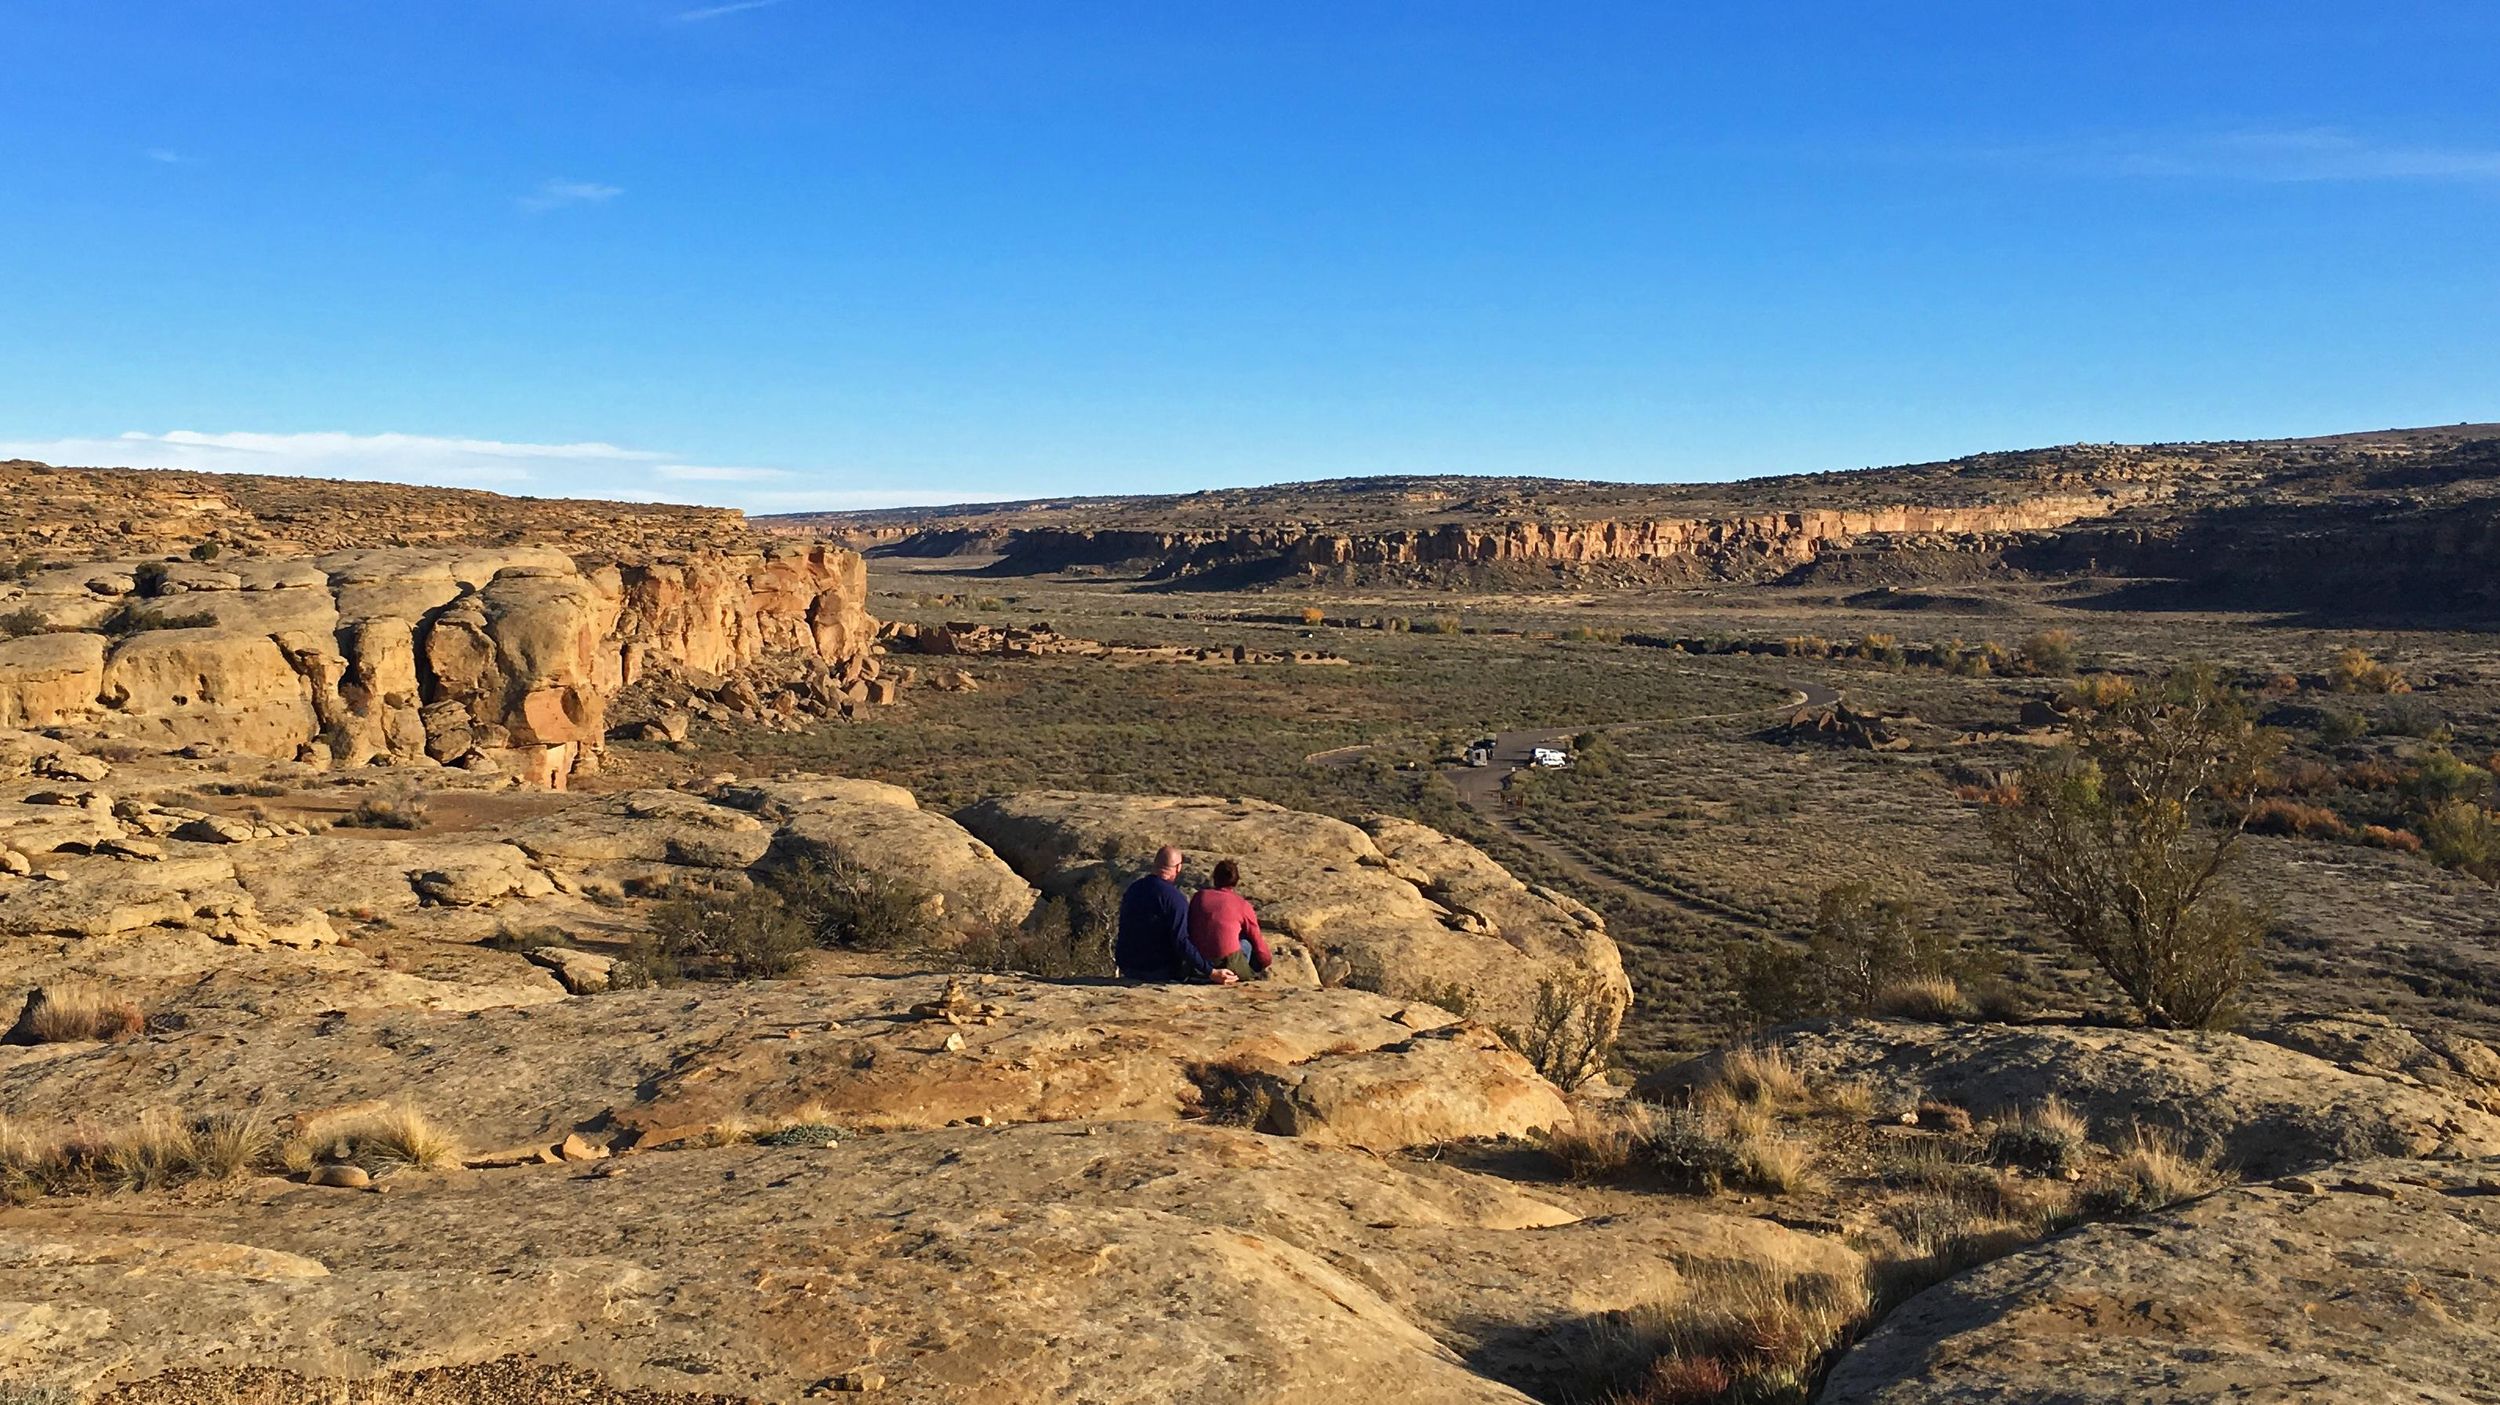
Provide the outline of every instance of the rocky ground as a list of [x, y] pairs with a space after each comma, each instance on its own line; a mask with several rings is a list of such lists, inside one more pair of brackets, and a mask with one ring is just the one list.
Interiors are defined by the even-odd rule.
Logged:
[[[2498, 1400], [2500, 1096], [2480, 878], [2359, 839], [2443, 748], [2476, 764], [2500, 739], [2488, 653], [2466, 634], [2363, 639], [2224, 618], [2104, 629], [2096, 664], [2131, 671], [2210, 654], [2271, 690], [2342, 836], [2268, 835], [2256, 871], [2287, 910], [2272, 966], [2235, 1033], [2129, 1028], [2088, 973], [2027, 942], [1950, 798], [2047, 742], [2055, 683], [1967, 670], [1987, 630], [2074, 625], [2083, 609], [2039, 585], [1941, 594], [1470, 598], [1449, 605], [1356, 595], [1285, 613], [1089, 581], [1008, 602], [889, 583], [880, 632], [854, 556], [756, 540], [717, 517], [339, 488], [332, 521], [313, 485], [6, 469], [23, 488], [0, 669], [0, 1037], [0, 1402], [743, 1402], [873, 1395], [927, 1402], [1543, 1401]], [[2028, 1002], [1771, 1028], [1703, 1054], [1718, 941], [1793, 937], [1820, 884], [1908, 864], [1928, 870], [1961, 936], [2012, 950]], [[1238, 988], [1125, 985], [1103, 976], [1101, 904], [1163, 842], [1185, 846], [1190, 883], [1232, 857], [1279, 950], [1273, 978]], [[1908, 478], [1982, 511], [2076, 490], [2243, 492], [2253, 451], [1991, 457]], [[2261, 447], [2278, 476], [2331, 498], [2395, 473], [2430, 508], [2479, 482], [2477, 437]], [[1479, 731], [1551, 736], [1599, 757], [1487, 825], [1433, 763]], [[2404, 667], [2411, 691], [2358, 698], [2301, 675], [2354, 641]], [[1814, 648], [1806, 631], [1914, 619], [1935, 641], [1892, 657]], [[1551, 485], [1494, 485], [1472, 510], [1531, 520]], [[1583, 484], [1564, 513], [1587, 526], [1625, 504]], [[1614, 1034], [1638, 1061], [1588, 1075]]]
[[[2476, 1399], [2477, 1267], [2492, 1251], [2484, 1202], [2500, 1146], [2500, 1055], [2363, 1016], [2199, 1037], [2073, 1026], [1863, 1022], [1797, 1027], [1767, 1044], [1802, 1092], [1753, 1112], [1807, 1167], [1789, 1180], [1712, 1188], [1574, 1160], [1591, 1129], [1725, 1097], [1727, 1056], [1660, 1072], [1632, 1090], [1556, 1086], [1491, 1029], [1532, 1024], [1542, 992], [1575, 973], [1617, 1015], [1624, 977], [1600, 918], [1562, 894], [1521, 884], [1469, 846], [1402, 819], [1353, 824], [1248, 801], [1041, 792], [936, 813], [895, 785], [809, 775], [558, 796], [456, 771], [343, 775], [198, 749], [107, 762], [56, 741], [19, 739], [28, 774], [0, 791], [13, 877], [0, 878], [6, 976], [17, 989], [104, 991], [134, 1007], [135, 1026], [0, 1046], [0, 1151], [18, 1207], [0, 1212], [0, 1379], [67, 1400], [306, 1399], [349, 1381], [375, 1401], [774, 1400], [874, 1391], [902, 1400], [1311, 1401], [1357, 1387], [1384, 1401], [1658, 1399], [1649, 1360], [1684, 1361], [1673, 1324], [1729, 1292], [1792, 1303], [1951, 1258], [1908, 1225], [1984, 1185], [2004, 1208], [2121, 1183], [2127, 1136], [2153, 1126], [2252, 1182], [2146, 1218], [2032, 1238], [2145, 1207], [2061, 1210], [2001, 1244], [2017, 1251], [1908, 1300], [1840, 1361], [1828, 1399], [2023, 1399], [2087, 1366], [2096, 1398], [2198, 1398], [2214, 1383], [2336, 1382], [2341, 1399], [2436, 1387]], [[1243, 861], [1284, 952], [1277, 979], [1244, 988], [1148, 987], [967, 968], [968, 945], [1168, 840]], [[801, 863], [873, 868], [924, 895], [925, 947], [818, 951], [777, 979], [626, 987], [634, 940], [669, 894], [775, 883]], [[1986, 1168], [1987, 1130], [2058, 1098], [2078, 1109], [2088, 1142], [2064, 1172]], [[381, 792], [417, 819], [412, 829], [336, 827], [341, 795]], [[184, 1172], [220, 1134], [252, 1144], [231, 1175]], [[413, 1117], [433, 1142], [377, 1152], [370, 1127]], [[2305, 1326], [2258, 1325], [2254, 1304], [2297, 1291]], [[84, 1139], [83, 1181], [42, 1157]], [[1911, 1180], [1958, 1166], [1950, 1196]]]

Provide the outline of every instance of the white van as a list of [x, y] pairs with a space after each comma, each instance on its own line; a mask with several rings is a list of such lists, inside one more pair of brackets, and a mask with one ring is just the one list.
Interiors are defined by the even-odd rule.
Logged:
[[1546, 747], [1537, 747], [1532, 749], [1531, 764], [1538, 767], [1566, 767], [1569, 763], [1569, 758], [1566, 752], [1559, 749]]

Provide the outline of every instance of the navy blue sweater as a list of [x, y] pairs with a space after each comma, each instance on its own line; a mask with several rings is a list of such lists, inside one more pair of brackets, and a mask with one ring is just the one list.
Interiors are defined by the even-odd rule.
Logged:
[[1151, 873], [1135, 880], [1123, 893], [1114, 955], [1119, 974], [1126, 979], [1146, 981], [1206, 980], [1212, 971], [1188, 936], [1188, 899], [1178, 884]]

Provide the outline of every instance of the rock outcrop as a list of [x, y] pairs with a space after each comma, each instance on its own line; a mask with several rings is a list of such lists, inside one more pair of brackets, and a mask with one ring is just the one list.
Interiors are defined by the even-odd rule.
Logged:
[[1602, 918], [1582, 904], [1550, 889], [1526, 887], [1470, 846], [1408, 821], [1376, 820], [1363, 827], [1258, 801], [1039, 792], [985, 800], [958, 812], [955, 819], [1046, 893], [1066, 893], [1095, 873], [1133, 874], [1161, 843], [1180, 844], [1198, 874], [1223, 857], [1241, 862], [1243, 893], [1257, 905], [1263, 925], [1308, 955], [1321, 978], [1408, 998], [1452, 1001], [1489, 1023], [1525, 1025], [1542, 981], [1591, 979], [1616, 1020], [1629, 1002], [1629, 984]]
[[730, 987], [609, 992], [596, 998], [499, 1010], [311, 1012], [216, 1029], [217, 1058], [204, 1064], [194, 1038], [152, 1038], [76, 1049], [0, 1050], [0, 1099], [21, 1122], [71, 1123], [90, 1105], [169, 1110], [225, 1105], [308, 1111], [422, 1094], [474, 1148], [542, 1145], [578, 1131], [619, 1147], [655, 1147], [708, 1137], [721, 1127], [802, 1113], [861, 1128], [940, 1127], [955, 1121], [1173, 1120], [1200, 1116], [1252, 1069], [1286, 1084], [1269, 1130], [1384, 1152], [1472, 1137], [1521, 1137], [1569, 1118], [1559, 1095], [1499, 1042], [1441, 1010], [1357, 992], [1259, 985], [1239, 990], [1045, 982], [1000, 976], [970, 987], [972, 1013], [953, 1020], [917, 1009], [943, 1006], [950, 978], [828, 972]]
[[[1482, 1177], [1236, 1131], [1135, 1123], [1077, 1122], [840, 1138], [829, 1146], [703, 1150], [442, 1177], [402, 1176], [389, 1194], [262, 1183], [212, 1202], [152, 1206], [144, 1217], [43, 1208], [0, 1214], [0, 1298], [25, 1305], [0, 1347], [0, 1373], [17, 1385], [137, 1401], [223, 1384], [357, 1381], [423, 1371], [441, 1399], [579, 1399], [790, 1400], [867, 1385], [892, 1401], [1157, 1405], [1176, 1400], [1467, 1402], [1519, 1404], [1566, 1371], [1556, 1334], [1595, 1313], [1678, 1299], [1693, 1279], [1758, 1264], [1768, 1280], [1858, 1271], [1848, 1250], [1760, 1221], [1697, 1213], [1580, 1220], [1557, 1205]], [[132, 1292], [133, 1273], [161, 1290]]]
[[[2169, 1129], [2191, 1152], [2214, 1156], [2245, 1174], [2261, 1175], [2372, 1156], [2500, 1152], [2500, 1119], [2477, 1108], [2491, 1089], [2471, 1100], [2414, 1078], [2397, 1079], [2338, 1065], [2299, 1050], [2239, 1035], [2064, 1026], [1948, 1025], [1861, 1019], [1807, 1024], [1774, 1032], [1765, 1043], [1786, 1053], [1810, 1079], [1863, 1079], [1889, 1107], [1906, 1108], [1927, 1097], [1954, 1103], [1985, 1116], [2058, 1098], [2083, 1115], [2102, 1140], [2115, 1141], [2136, 1125]], [[1722, 1055], [1714, 1054], [1653, 1074], [1640, 1085], [1645, 1096], [1668, 1098], [1708, 1077]]]
[[2153, 1405], [2221, 1400], [2318, 1401], [2462, 1401], [2500, 1398], [2500, 1161], [2371, 1161], [2326, 1169], [2288, 1183], [2223, 1190], [2140, 1221], [2084, 1227], [1970, 1271], [1910, 1300], [1843, 1357], [1818, 1398], [1825, 1405], [1943, 1405], [1947, 1402], [2054, 1400], [2080, 1405]]
[[397, 764], [452, 764], [501, 771], [553, 788], [596, 766], [608, 732], [607, 703], [622, 689], [662, 672], [716, 677], [778, 655], [805, 658], [826, 675], [812, 702], [833, 709], [868, 703], [878, 669], [862, 564], [855, 554], [828, 546], [689, 553], [626, 564], [539, 547], [343, 551], [312, 558], [252, 559], [212, 566], [176, 561], [100, 562], [38, 571], [0, 594], [0, 605], [52, 630], [0, 643], [0, 725], [65, 728], [166, 745], [206, 741], [249, 754], [357, 765], [381, 757]]

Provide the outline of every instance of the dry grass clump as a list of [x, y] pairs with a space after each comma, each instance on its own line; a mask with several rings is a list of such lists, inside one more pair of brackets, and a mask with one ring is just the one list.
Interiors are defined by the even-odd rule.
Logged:
[[35, 989], [28, 995], [16, 1022], [6, 1034], [6, 1042], [36, 1044], [120, 1040], [142, 1033], [146, 1020], [136, 1004], [93, 986], [77, 983], [60, 983]]
[[1869, 1007], [1875, 1015], [1937, 1023], [1949, 1023], [1971, 1018], [1976, 1012], [1973, 1002], [1965, 995], [1959, 982], [1950, 976], [1931, 975], [1894, 982], [1879, 990]]
[[1688, 1108], [1664, 1109], [1636, 1102], [1606, 1109], [1582, 1107], [1572, 1127], [1547, 1132], [1543, 1146], [1575, 1178], [1587, 1180], [1654, 1180], [1675, 1191], [1708, 1195], [1734, 1187], [1776, 1195], [1805, 1194], [1826, 1185], [1808, 1142], [1781, 1133], [1767, 1109], [1714, 1097]]
[[1596, 1360], [1616, 1364], [1595, 1387], [1605, 1405], [1702, 1405], [1706, 1402], [1805, 1401], [1820, 1378], [1829, 1355], [1855, 1335], [1872, 1311], [1873, 1299], [1864, 1276], [1786, 1272], [1778, 1265], [1732, 1265], [1694, 1275], [1679, 1300], [1614, 1315], [1601, 1326]]
[[405, 1168], [436, 1169], [459, 1165], [464, 1153], [459, 1141], [416, 1108], [401, 1105], [371, 1113], [323, 1130], [314, 1136], [291, 1138], [281, 1150], [281, 1164], [289, 1171], [303, 1171], [320, 1164], [352, 1164], [378, 1175]]
[[2175, 1134], [2165, 1129], [2138, 1126], [2119, 1150], [2119, 1159], [2086, 1194], [2086, 1206], [2098, 1215], [2127, 1215], [2147, 1213], [2199, 1196], [2230, 1183], [2231, 1178], [2217, 1168], [2210, 1158], [2188, 1154]]
[[785, 1112], [766, 1115], [728, 1117], [673, 1145], [688, 1147], [709, 1148], [751, 1144], [780, 1145], [830, 1144], [841, 1129], [833, 1113], [823, 1102], [809, 1101]]
[[1988, 1126], [1987, 1155], [1999, 1165], [2017, 1167], [2040, 1174], [2059, 1176], [2078, 1169], [2088, 1143], [2088, 1129], [2082, 1117], [2054, 1096], [1996, 1119]]
[[1974, 1129], [1974, 1121], [1968, 1110], [1957, 1104], [1934, 1099], [1922, 1099], [1915, 1109], [1917, 1125], [1959, 1135], [1967, 1135]]
[[1705, 1081], [1695, 1087], [1697, 1101], [1719, 1094], [1739, 1104], [1778, 1107], [1804, 1107], [1813, 1101], [1808, 1083], [1784, 1049], [1746, 1046], [1726, 1051]]
[[1635, 1156], [1659, 1112], [1647, 1105], [1634, 1103], [1612, 1108], [1577, 1107], [1572, 1125], [1548, 1129], [1543, 1135], [1543, 1149], [1562, 1164], [1567, 1173], [1576, 1180], [1603, 1180], [1622, 1176], [1632, 1168]]
[[369, 797], [359, 803], [354, 810], [334, 821], [334, 827], [400, 830], [414, 830], [423, 827], [428, 817], [428, 807], [420, 798], [404, 797]]
[[159, 1110], [115, 1129], [83, 1127], [61, 1136], [40, 1137], [0, 1119], [0, 1201], [17, 1202], [41, 1196], [91, 1194], [167, 1188], [196, 1181], [229, 1179], [264, 1168], [278, 1142], [273, 1130], [255, 1114], [221, 1114], [187, 1120]]

